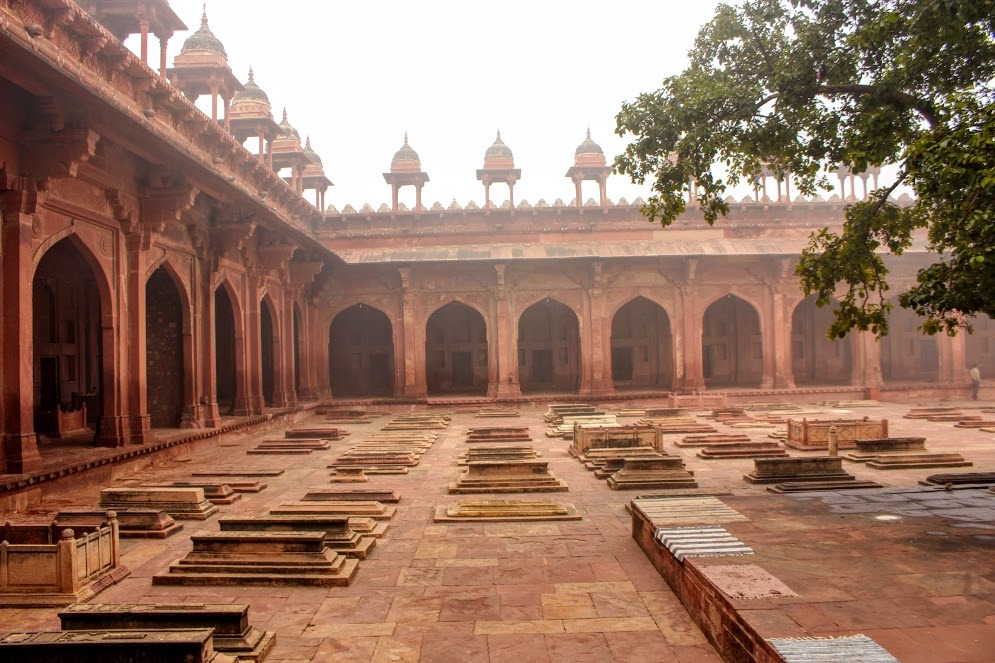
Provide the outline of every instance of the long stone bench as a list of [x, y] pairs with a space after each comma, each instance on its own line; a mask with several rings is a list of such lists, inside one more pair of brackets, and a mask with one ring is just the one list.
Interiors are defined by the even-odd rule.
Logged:
[[168, 572], [153, 576], [153, 585], [268, 585], [347, 586], [355, 574], [358, 562], [325, 547], [325, 531], [297, 532], [258, 532], [234, 531], [208, 535], [191, 536], [193, 547], [192, 551], [169, 567]]
[[151, 632], [175, 629], [213, 629], [213, 645], [215, 650], [238, 657], [239, 661], [259, 662], [263, 660], [275, 644], [276, 635], [250, 625], [248, 615], [249, 606], [245, 604], [137, 604], [133, 603], [117, 604], [103, 604], [79, 603], [68, 607], [59, 613], [62, 631], [128, 631]]

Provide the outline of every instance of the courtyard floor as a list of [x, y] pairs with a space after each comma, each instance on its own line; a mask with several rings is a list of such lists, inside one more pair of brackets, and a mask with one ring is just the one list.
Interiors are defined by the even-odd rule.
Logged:
[[[570, 442], [544, 437], [543, 408], [523, 408], [519, 419], [476, 419], [472, 412], [457, 412], [436, 443], [407, 475], [372, 476], [367, 484], [329, 484], [328, 462], [389, 420], [387, 415], [369, 424], [346, 426], [352, 434], [326, 451], [304, 456], [248, 456], [244, 453], [260, 439], [280, 436], [272, 429], [118, 478], [113, 485], [188, 478], [191, 472], [206, 469], [284, 469], [283, 475], [263, 479], [269, 488], [221, 508], [220, 515], [261, 515], [281, 502], [300, 499], [307, 490], [333, 487], [394, 488], [402, 497], [390, 527], [347, 588], [153, 586], [150, 578], [189, 551], [191, 534], [218, 531], [217, 516], [202, 522], [184, 520], [184, 530], [164, 541], [124, 540], [121, 548], [131, 576], [98, 595], [92, 602], [248, 603], [251, 624], [278, 634], [269, 661], [411, 661], [444, 662], [620, 661], [705, 663], [722, 660], [632, 538], [626, 505], [633, 494], [612, 491], [566, 452]], [[902, 661], [995, 661], [995, 495], [982, 491], [921, 492], [917, 482], [937, 470], [881, 471], [846, 462], [845, 470], [889, 487], [883, 490], [782, 497], [741, 480], [752, 460], [700, 460], [693, 449], [677, 449], [669, 435], [665, 451], [681, 455], [703, 489], [730, 493], [719, 498], [748, 518], [725, 527], [757, 552], [750, 560], [789, 587], [797, 596], [734, 601], [736, 608], [763, 638], [866, 634]], [[535, 496], [575, 504], [583, 520], [557, 523], [434, 524], [435, 506], [458, 500], [446, 490], [461, 470], [454, 459], [469, 446], [463, 441], [468, 427], [526, 425], [553, 474], [569, 483], [570, 492]], [[952, 471], [995, 471], [995, 434], [901, 417], [915, 402], [846, 411], [823, 408], [818, 416], [888, 418], [891, 436], [924, 435], [931, 451], [957, 451], [976, 466]], [[5, 521], [43, 521], [65, 506], [96, 506], [99, 487], [87, 488], [43, 502], [26, 513], [0, 514]], [[0, 609], [0, 630], [58, 630], [55, 609]], [[766, 440], [767, 429], [735, 429]], [[323, 418], [315, 414], [297, 425], [320, 424]]]

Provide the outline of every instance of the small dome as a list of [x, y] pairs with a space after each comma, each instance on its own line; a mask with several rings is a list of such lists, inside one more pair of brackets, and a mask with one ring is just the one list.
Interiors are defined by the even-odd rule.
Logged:
[[403, 146], [393, 155], [392, 163], [396, 163], [406, 161], [412, 161], [420, 164], [420, 156], [409, 146], [407, 132], [405, 132]]
[[322, 166], [322, 162], [318, 154], [312, 149], [309, 136], [307, 136], [304, 151], [305, 156], [313, 163], [319, 166]]
[[590, 130], [588, 127], [586, 138], [576, 149], [575, 156], [588, 155], [604, 155], [602, 148], [592, 140]]
[[248, 80], [244, 85], [244, 89], [236, 93], [232, 99], [232, 107], [241, 103], [252, 102], [263, 104], [267, 107], [270, 107], [270, 102], [266, 93], [254, 83], [254, 74], [251, 66], [248, 75]]
[[299, 132], [289, 123], [286, 108], [284, 108], [282, 120], [279, 126], [285, 137], [293, 139], [300, 140]]
[[205, 3], [200, 29], [185, 40], [181, 48], [181, 53], [185, 53], [189, 51], [204, 51], [221, 55], [227, 60], [227, 54], [221, 41], [209, 29]]
[[495, 141], [485, 152], [485, 162], [494, 159], [505, 159], [512, 160], [513, 156], [512, 152], [508, 146], [504, 144], [501, 138], [500, 131], [498, 131]]

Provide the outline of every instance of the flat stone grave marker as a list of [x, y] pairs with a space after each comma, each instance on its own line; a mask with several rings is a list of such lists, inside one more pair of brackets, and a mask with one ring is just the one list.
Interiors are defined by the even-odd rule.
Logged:
[[270, 509], [270, 513], [275, 515], [284, 514], [342, 515], [353, 517], [366, 517], [378, 520], [389, 520], [396, 514], [396, 507], [386, 505], [376, 501], [356, 501], [347, 500], [338, 502], [330, 501], [294, 501], [286, 502]]
[[437, 505], [433, 522], [503, 522], [536, 521], [581, 520], [574, 505], [545, 500], [462, 500], [448, 505]]
[[400, 502], [400, 497], [396, 491], [391, 489], [341, 489], [337, 490], [322, 490], [310, 491], [304, 496], [302, 501], [373, 501], [385, 503], [396, 503]]

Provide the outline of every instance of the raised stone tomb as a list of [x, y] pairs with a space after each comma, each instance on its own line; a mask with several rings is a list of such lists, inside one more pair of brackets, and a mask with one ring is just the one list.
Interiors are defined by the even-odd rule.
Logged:
[[330, 482], [337, 483], [365, 483], [369, 480], [365, 473], [364, 467], [337, 467], [330, 477]]
[[213, 646], [216, 651], [237, 656], [240, 661], [262, 662], [277, 640], [275, 633], [263, 631], [250, 625], [248, 615], [249, 606], [245, 604], [205, 604], [189, 603], [167, 604], [103, 604], [79, 603], [68, 607], [59, 613], [62, 631], [155, 631], [177, 629], [213, 629]]
[[466, 439], [467, 443], [482, 442], [528, 441], [532, 440], [528, 427], [480, 427], [468, 429]]
[[212, 500], [208, 490], [220, 485], [226, 485], [233, 491], [237, 493], [257, 493], [267, 488], [267, 484], [259, 481], [251, 480], [226, 479], [222, 482], [212, 482], [192, 480], [190, 481], [177, 481], [165, 483], [163, 485], [174, 487], [200, 487], [205, 488], [205, 495], [207, 499]]
[[838, 482], [843, 481], [851, 481], [856, 478], [842, 469], [842, 457], [823, 456], [819, 457], [798, 458], [794, 457], [784, 458], [767, 458], [754, 460], [755, 470], [744, 476], [744, 480], [750, 483], [761, 484], [801, 481], [809, 482], [828, 481]]
[[593, 405], [587, 404], [550, 404], [544, 418], [547, 423], [554, 424], [562, 424], [565, 416], [575, 416], [579, 415], [588, 416], [596, 416], [605, 415], [604, 411], [597, 408]]
[[666, 420], [642, 419], [639, 424], [654, 426], [662, 434], [666, 434], [697, 433], [701, 434], [710, 433], [716, 433], [717, 431], [713, 426], [701, 423], [670, 423]]
[[699, 484], [693, 479], [693, 474], [685, 469], [682, 460], [678, 457], [664, 457], [655, 458], [625, 458], [621, 469], [608, 477], [607, 484], [613, 490], [647, 489], [697, 488]]
[[828, 450], [828, 440], [830, 428], [835, 426], [837, 432], [838, 448], [843, 449], [856, 448], [855, 439], [888, 438], [888, 420], [872, 420], [866, 417], [861, 419], [837, 420], [828, 420], [788, 419], [786, 424], [787, 436], [784, 441], [786, 445], [799, 450]]
[[218, 507], [212, 504], [206, 499], [202, 488], [186, 487], [128, 487], [114, 488], [103, 489], [100, 494], [100, 508], [108, 510], [124, 510], [133, 508], [163, 511], [176, 519], [203, 520], [218, 512]]
[[338, 516], [295, 514], [279, 515], [272, 514], [265, 516], [261, 516], [218, 519], [221, 532], [234, 531], [261, 531], [284, 532], [307, 531], [325, 531], [325, 546], [338, 553], [357, 559], [365, 559], [376, 544], [376, 538], [362, 535], [352, 529], [347, 516]]
[[483, 407], [476, 413], [476, 417], [481, 418], [506, 418], [519, 417], [520, 415], [519, 411], [515, 409], [498, 407]]
[[339, 440], [350, 434], [349, 432], [336, 427], [310, 427], [306, 428], [296, 428], [285, 430], [285, 439], [310, 439]]
[[934, 474], [927, 476], [923, 483], [930, 485], [943, 486], [950, 484], [955, 486], [964, 485], [995, 485], [995, 472], [961, 472], [957, 473], [944, 473]]
[[787, 457], [788, 455], [781, 445], [775, 442], [761, 441], [751, 442], [734, 442], [709, 445], [698, 450], [697, 456], [702, 459], [710, 460], [753, 458], [772, 457]]
[[456, 482], [450, 484], [449, 493], [507, 493], [530, 492], [565, 492], [569, 490], [568, 486], [549, 472], [548, 461], [503, 461], [477, 462], [469, 464]]
[[740, 443], [746, 443], [751, 442], [751, 438], [745, 434], [708, 434], [704, 435], [688, 435], [680, 440], [675, 442], [675, 446], [684, 448], [687, 447], [705, 447], [717, 444]]
[[542, 456], [532, 446], [520, 445], [515, 446], [498, 446], [478, 447], [469, 449], [457, 459], [458, 464], [464, 465], [470, 462], [489, 461], [501, 461], [532, 460]]
[[[118, 521], [120, 538], [150, 538], [163, 539], [181, 530], [184, 526], [164, 512], [152, 509], [125, 509], [115, 512]], [[54, 517], [61, 526], [72, 528], [76, 531], [90, 530], [107, 523], [107, 515], [105, 511], [85, 508], [65, 508]]]
[[570, 451], [571, 455], [581, 455], [589, 449], [598, 448], [650, 447], [661, 451], [663, 447], [663, 439], [658, 429], [652, 426], [632, 425], [615, 427], [576, 427], [574, 433]]
[[924, 452], [918, 453], [885, 454], [877, 456], [866, 463], [867, 467], [880, 470], [899, 469], [907, 469], [969, 467], [974, 464], [964, 459], [959, 453], [938, 453]]
[[582, 518], [572, 504], [564, 504], [547, 500], [461, 500], [453, 504], [436, 506], [434, 522], [501, 522], [534, 521], [579, 520]]
[[89, 599], [104, 589], [128, 576], [130, 572], [120, 561], [118, 525], [114, 511], [105, 514], [105, 522], [92, 527], [81, 526], [77, 529], [62, 526], [57, 523], [12, 525], [8, 523], [0, 528], [0, 607], [40, 607], [63, 606]]
[[960, 409], [955, 407], [920, 407], [916, 408], [911, 408], [908, 413], [903, 416], [903, 418], [910, 419], [927, 419], [932, 416], [943, 415], [960, 415]]
[[149, 631], [90, 630], [84, 633], [72, 631], [46, 632], [11, 632], [0, 636], [0, 660], [21, 663], [132, 663], [139, 661], [149, 663], [236, 663], [236, 657], [214, 650], [211, 628]]
[[308, 492], [301, 500], [306, 501], [373, 501], [385, 503], [396, 503], [400, 502], [400, 497], [396, 491], [391, 489], [340, 489], [336, 490], [318, 490]]
[[211, 503], [217, 505], [229, 505], [242, 498], [242, 495], [236, 492], [231, 486], [226, 483], [206, 482], [163, 482], [159, 483], [146, 483], [138, 487], [164, 487], [201, 488], [204, 492], [205, 498]]
[[396, 514], [396, 507], [386, 505], [376, 501], [359, 501], [345, 500], [343, 501], [296, 501], [286, 502], [270, 509], [270, 514], [304, 514], [357, 517], [366, 517], [378, 520], [389, 520]]
[[296, 532], [259, 532], [234, 531], [208, 535], [196, 535], [191, 537], [193, 548], [191, 552], [170, 566], [167, 573], [153, 576], [153, 585], [286, 585], [347, 586], [356, 572], [358, 562], [326, 548], [324, 531]]
[[856, 462], [865, 462], [883, 454], [913, 452], [926, 452], [926, 437], [891, 437], [889, 438], [872, 438], [855, 440], [856, 450], [841, 455], [846, 460]]
[[260, 442], [257, 448], [300, 448], [316, 450], [325, 450], [331, 448], [329, 444], [322, 438], [309, 437], [307, 438], [283, 438], [267, 439]]

